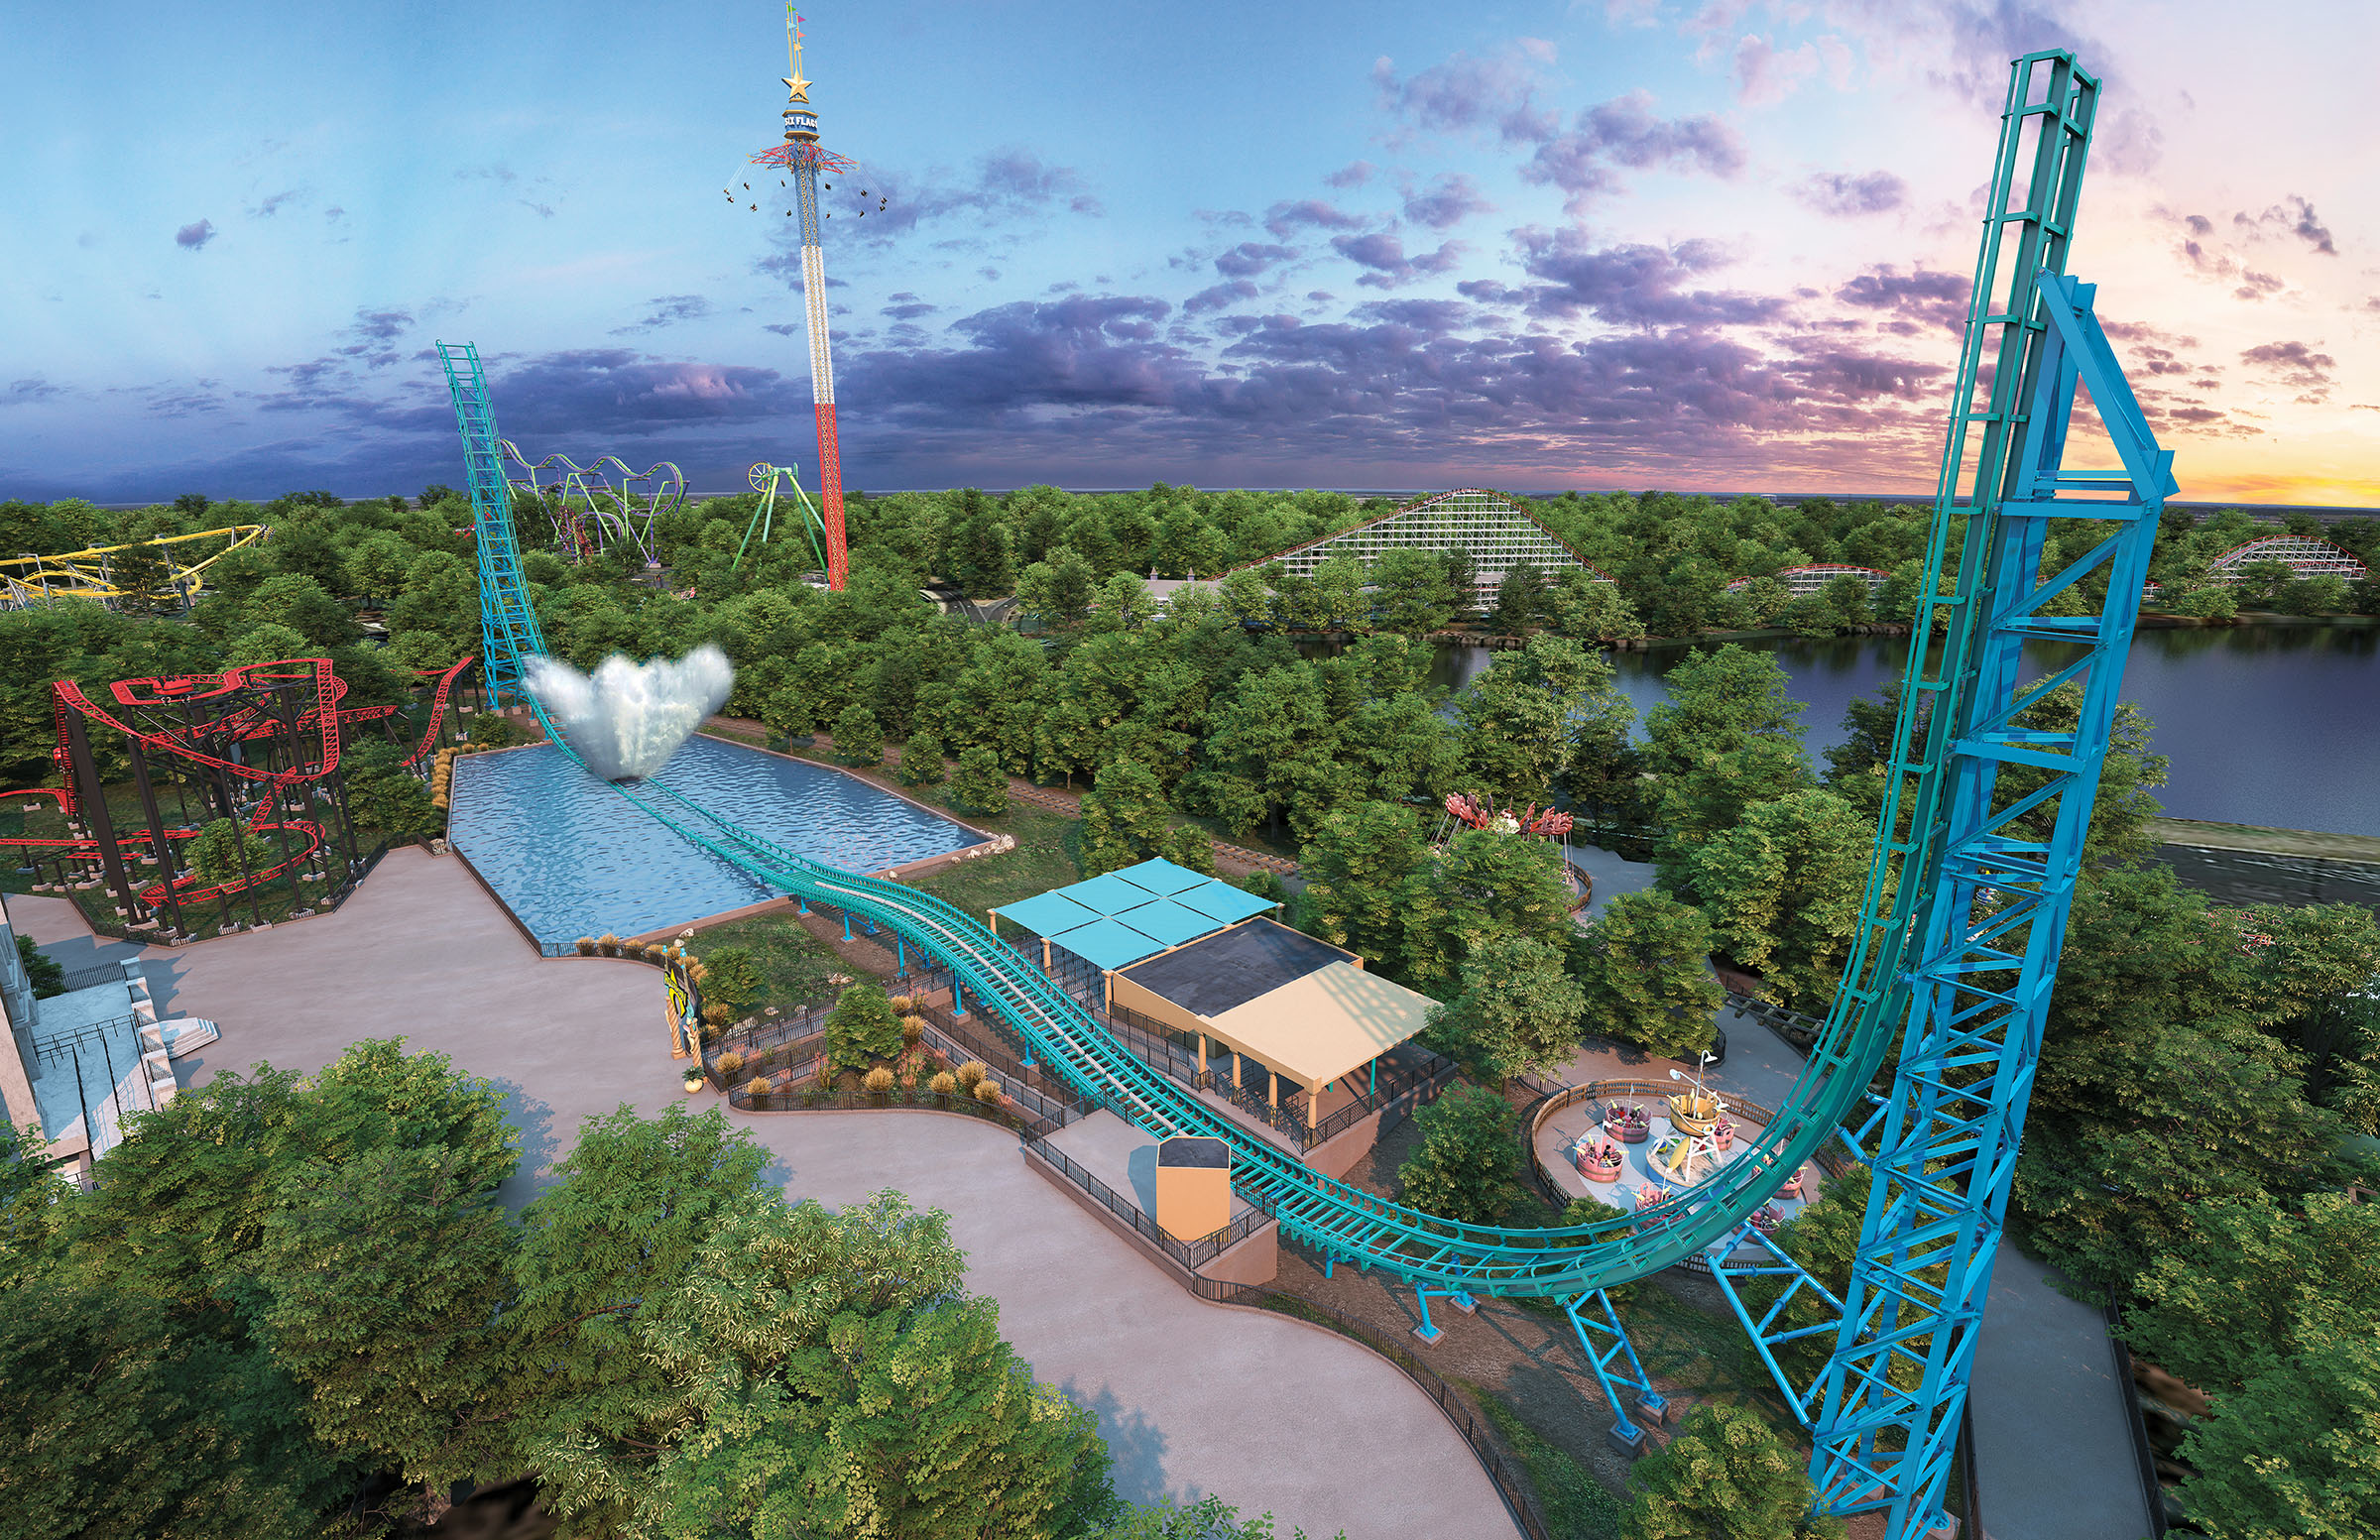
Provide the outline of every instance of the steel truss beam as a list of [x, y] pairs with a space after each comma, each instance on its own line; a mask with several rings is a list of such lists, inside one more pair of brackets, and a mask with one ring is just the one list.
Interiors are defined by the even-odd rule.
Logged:
[[526, 698], [520, 682], [524, 658], [545, 651], [523, 574], [512, 529], [510, 491], [504, 474], [500, 443], [482, 367], [473, 343], [436, 345], [462, 435], [474, 521], [483, 637], [482, 683], [490, 702], [497, 708]]
[[[1962, 522], [1955, 587], [1930, 579], [1922, 598], [1891, 772], [1895, 780], [1941, 775], [1924, 833], [1913, 831], [1901, 880], [1925, 894], [1894, 981], [1909, 999], [1902, 1055], [1875, 1138], [1866, 1216], [1848, 1289], [1837, 1308], [1835, 1352], [1818, 1384], [1794, 1404], [1815, 1407], [1813, 1479], [1827, 1512], [1887, 1509], [1893, 1537], [1936, 1529], [2039, 1050], [2041, 1033], [2159, 516], [2174, 487], [2171, 452], [2158, 447], [2092, 311], [2093, 291], [2062, 272], [2095, 105], [2097, 84], [2061, 52], [2016, 60], [1940, 487], [1930, 578], [1944, 574], [1947, 532]], [[2077, 386], [2087, 389], [2124, 463], [2121, 472], [2062, 472]], [[2041, 571], [2050, 519], [2111, 520], [2116, 532], [2058, 573]], [[2083, 690], [2078, 724], [2069, 731], [2019, 725], [2050, 689], [2073, 682]], [[2099, 589], [2106, 593], [2097, 617], [2045, 617], [2046, 601]], [[2024, 648], [2044, 641], [2082, 650], [2028, 679]], [[1998, 787], [2005, 765], [2049, 775], [2021, 797]], [[1771, 1369], [1773, 1336], [1735, 1302]], [[1926, 699], [1938, 699], [1915, 758], [1911, 753]], [[1970, 466], [1973, 491], [1963, 509], [1954, 496]], [[2019, 821], [2051, 827], [2046, 839], [2019, 834]], [[1991, 350], [1987, 405], [1974, 407]], [[1921, 640], [1939, 632], [1946, 640], [1934, 659]], [[2030, 150], [2030, 175], [2020, 190], [2015, 179]]]

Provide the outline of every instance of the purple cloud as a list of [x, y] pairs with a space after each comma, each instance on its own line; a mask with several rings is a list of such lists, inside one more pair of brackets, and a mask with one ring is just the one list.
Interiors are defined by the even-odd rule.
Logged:
[[2299, 399], [2320, 402], [2328, 396], [2333, 383], [2330, 371], [2336, 367], [2336, 359], [2329, 354], [2315, 351], [2302, 341], [2289, 340], [2263, 344], [2241, 351], [2241, 360], [2263, 372], [2272, 381], [2284, 387], [2309, 393]]
[[611, 329], [610, 335], [618, 336], [658, 329], [683, 322], [702, 318], [713, 312], [708, 298], [695, 295], [657, 296], [647, 302], [652, 307], [643, 318], [626, 326]]
[[1739, 174], [1746, 157], [1735, 131], [1709, 115], [1661, 121], [1651, 115], [1649, 94], [1639, 91], [1582, 110], [1571, 131], [1546, 138], [1519, 171], [1524, 181], [1555, 185], [1569, 195], [1567, 205], [1574, 213], [1592, 196], [1609, 189], [1616, 183], [1610, 168], [1696, 170], [1726, 179]]
[[1528, 57], [1546, 57], [1544, 46], [1525, 47], [1488, 59], [1461, 53], [1400, 82], [1388, 58], [1376, 59], [1372, 73], [1383, 109], [1419, 131], [1460, 132], [1490, 126], [1505, 143], [1538, 143], [1554, 135], [1558, 121], [1555, 113], [1535, 109], [1533, 95], [1538, 80]]
[[2242, 211], [2233, 215], [2232, 224], [2252, 236], [2259, 236], [2276, 229], [2303, 240], [2319, 254], [2337, 256], [2331, 232], [2320, 221], [2309, 201], [2301, 196], [2293, 194], [2253, 218]]
[[1336, 172], [1328, 175], [1323, 178], [1326, 184], [1336, 188], [1348, 188], [1360, 186], [1368, 182], [1376, 169], [1369, 161], [1359, 160]]
[[1229, 279], [1248, 279], [1260, 274], [1273, 264], [1295, 258], [1299, 253], [1293, 248], [1282, 245], [1244, 242], [1214, 258], [1214, 265], [1218, 273]]
[[19, 406], [36, 404], [56, 398], [63, 393], [62, 389], [41, 377], [30, 377], [13, 381], [5, 393], [0, 395], [0, 406]]
[[196, 222], [179, 228], [175, 237], [177, 245], [184, 249], [195, 251], [207, 244], [218, 233], [209, 219], [202, 219]]
[[1958, 332], [1964, 327], [1972, 281], [1963, 275], [1919, 269], [1903, 276], [1887, 263], [1866, 274], [1852, 278], [1835, 292], [1836, 299], [1861, 308], [1890, 311], [1897, 320], [1880, 323], [1881, 329], [1909, 336], [1934, 325]]
[[1695, 238], [1667, 248], [1636, 244], [1598, 249], [1591, 246], [1585, 233], [1572, 226], [1553, 233], [1531, 228], [1514, 232], [1524, 252], [1523, 269], [1536, 282], [1526, 293], [1530, 314], [1566, 320], [1586, 311], [1610, 324], [1637, 327], [1669, 326], [1694, 328], [1766, 322], [1779, 318], [1787, 308], [1784, 297], [1735, 292], [1682, 291], [1681, 284], [1728, 264], [1718, 244]]
[[1276, 202], [1266, 211], [1264, 227], [1277, 238], [1286, 239], [1297, 228], [1348, 229], [1361, 228], [1365, 222], [1362, 218], [1349, 214], [1322, 199], [1308, 199]]
[[1357, 278], [1358, 285], [1379, 288], [1397, 288], [1418, 276], [1441, 274], [1455, 267], [1465, 249], [1460, 241], [1446, 241], [1436, 251], [1407, 258], [1400, 236], [1392, 230], [1333, 238], [1330, 244], [1338, 253], [1368, 270]]
[[1238, 279], [1216, 285], [1191, 296], [1183, 304], [1184, 314], [1197, 314], [1258, 296], [1259, 289], [1252, 281]]
[[1446, 229], [1472, 214], [1488, 210], [1492, 206], [1480, 192], [1476, 182], [1468, 174], [1454, 173], [1437, 176], [1422, 192], [1407, 191], [1402, 204], [1405, 218], [1416, 224], [1435, 229]]
[[1847, 217], [1885, 212], [1903, 205], [1908, 189], [1902, 178], [1890, 173], [1878, 171], [1855, 176], [1844, 173], [1819, 174], [1803, 179], [1790, 190], [1800, 200], [1820, 213], [1833, 217]]

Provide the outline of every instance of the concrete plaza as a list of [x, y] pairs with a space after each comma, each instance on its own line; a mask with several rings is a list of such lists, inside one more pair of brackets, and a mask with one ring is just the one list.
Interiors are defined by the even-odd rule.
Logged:
[[[1096, 1410], [1117, 1464], [1118, 1488], [1136, 1502], [1209, 1493], [1321, 1538], [1344, 1528], [1352, 1540], [1508, 1540], [1516, 1531], [1500, 1499], [1463, 1441], [1421, 1391], [1370, 1351], [1333, 1333], [1282, 1317], [1203, 1303], [1025, 1164], [1013, 1135], [994, 1125], [937, 1114], [886, 1111], [738, 1117], [773, 1154], [788, 1194], [840, 1205], [889, 1187], [949, 1213], [975, 1290], [1000, 1301], [1003, 1332], [1037, 1373]], [[626, 1103], [648, 1113], [685, 1098], [665, 1043], [660, 975], [643, 964], [597, 959], [541, 960], [457, 861], [395, 851], [337, 913], [144, 957], [163, 1012], [213, 1018], [223, 1038], [179, 1065], [186, 1085], [260, 1061], [304, 1072], [319, 1068], [361, 1037], [400, 1036], [503, 1087], [525, 1140], [524, 1166], [505, 1196], [524, 1203], [584, 1119]], [[15, 899], [25, 931], [76, 966], [134, 953], [129, 945], [96, 943], [65, 900]]]

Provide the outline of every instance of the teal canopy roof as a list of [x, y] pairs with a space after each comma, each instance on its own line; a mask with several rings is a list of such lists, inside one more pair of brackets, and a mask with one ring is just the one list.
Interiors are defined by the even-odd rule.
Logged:
[[1171, 949], [1272, 908], [1276, 905], [1220, 880], [1198, 874], [1169, 861], [1155, 859], [998, 907], [994, 913], [1105, 969], [1116, 969]]

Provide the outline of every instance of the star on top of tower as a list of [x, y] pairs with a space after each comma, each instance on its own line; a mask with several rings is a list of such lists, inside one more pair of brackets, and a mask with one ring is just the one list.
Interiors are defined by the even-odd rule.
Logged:
[[806, 90], [811, 82], [802, 76], [797, 69], [793, 75], [779, 78], [788, 86], [790, 100], [807, 102]]

